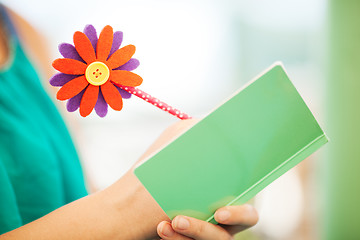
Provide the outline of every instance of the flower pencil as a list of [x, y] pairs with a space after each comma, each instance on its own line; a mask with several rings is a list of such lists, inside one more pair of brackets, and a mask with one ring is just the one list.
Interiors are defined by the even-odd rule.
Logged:
[[143, 79], [138, 75], [132, 72], [139, 66], [139, 61], [132, 57], [135, 52], [135, 46], [129, 45], [120, 48], [123, 39], [123, 35], [121, 31], [113, 32], [112, 26], [106, 25], [98, 37], [95, 28], [91, 25], [87, 25], [83, 32], [78, 31], [73, 34], [74, 45], [66, 43], [60, 44], [59, 51], [64, 58], [56, 59], [53, 63], [53, 67], [60, 72], [54, 75], [49, 81], [52, 86], [61, 87], [56, 96], [58, 100], [67, 100], [67, 111], [73, 112], [79, 109], [80, 115], [84, 117], [88, 116], [93, 110], [101, 117], [106, 116], [108, 109], [108, 105], [113, 109], [119, 111], [123, 108], [123, 103], [122, 98], [126, 99], [134, 95], [175, 116], [181, 119], [186, 119], [191, 118], [186, 114], [153, 97], [149, 94], [137, 88], [142, 83]]

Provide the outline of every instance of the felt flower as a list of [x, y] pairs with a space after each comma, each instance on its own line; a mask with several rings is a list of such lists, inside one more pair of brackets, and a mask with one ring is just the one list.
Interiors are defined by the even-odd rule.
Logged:
[[73, 39], [74, 45], [64, 43], [59, 46], [59, 50], [64, 58], [56, 59], [53, 63], [53, 67], [60, 72], [54, 75], [50, 80], [51, 85], [61, 87], [57, 94], [57, 99], [62, 100], [68, 100], [67, 105], [67, 110], [71, 112], [75, 111], [79, 108], [80, 115], [84, 117], [90, 114], [94, 108], [96, 112], [100, 117], [104, 117], [107, 113], [108, 109], [108, 105], [115, 110], [120, 111], [123, 105], [122, 98], [129, 98], [131, 94], [119, 88], [116, 84], [128, 87], [134, 87], [139, 86], [142, 82], [142, 78], [131, 71], [137, 68], [140, 62], [136, 59], [132, 58], [135, 52], [135, 46], [128, 45], [119, 49], [123, 36], [122, 32], [113, 32], [112, 26], [105, 26], [98, 38], [95, 28], [91, 25], [87, 25], [83, 32], [78, 31], [74, 33]]

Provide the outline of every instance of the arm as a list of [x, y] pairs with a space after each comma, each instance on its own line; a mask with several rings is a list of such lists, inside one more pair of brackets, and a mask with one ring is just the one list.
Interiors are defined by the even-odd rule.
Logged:
[[129, 172], [111, 186], [104, 190], [75, 201], [56, 210], [35, 221], [0, 236], [0, 240], [25, 239], [76, 239], [147, 239], [156, 237], [156, 226], [160, 221], [168, 219], [165, 214], [132, 173], [133, 172]]
[[[156, 228], [157, 224], [164, 220], [169, 221], [168, 218], [159, 206], [134, 175], [131, 169], [127, 174], [108, 188], [73, 202], [60, 208], [37, 220], [5, 234], [0, 237], [1, 240], [24, 239], [99, 239], [148, 239], [157, 237]], [[149, 149], [144, 155], [142, 159], [156, 151], [174, 137], [188, 128], [193, 125], [196, 121], [190, 120], [188, 121], [181, 121], [167, 129]]]
[[[225, 239], [231, 239], [232, 235], [256, 224], [258, 217], [256, 212], [250, 205], [225, 207], [218, 210], [215, 214], [215, 219], [222, 225], [216, 225], [185, 216], [177, 216], [172, 222], [138, 180], [131, 169], [120, 179], [108, 188], [73, 202], [58, 209], [33, 222], [0, 236], [0, 240], [25, 239], [96, 239], [134, 239], [138, 240], [156, 238], [157, 234], [165, 240], [169, 239], [200, 239], [214, 240]], [[183, 120], [168, 128], [148, 150], [141, 159], [155, 152], [178, 135], [196, 123], [196, 120]]]

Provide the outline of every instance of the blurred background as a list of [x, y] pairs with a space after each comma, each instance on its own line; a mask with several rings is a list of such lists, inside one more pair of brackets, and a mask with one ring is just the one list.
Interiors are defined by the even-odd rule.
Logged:
[[[359, 91], [360, 63], [360, 1], [354, 0], [266, 0], [184, 0], [180, 1], [150, 0], [117, 1], [73, 0], [52, 1], [40, 0], [25, 1], [17, 0], [3, 0], [2, 2], [20, 14], [47, 38], [51, 59], [60, 57], [57, 47], [60, 42], [71, 42], [74, 31], [83, 29], [86, 24], [91, 23], [99, 30], [108, 24], [124, 32], [123, 45], [133, 44], [138, 48], [134, 56], [142, 62], [135, 72], [142, 76], [144, 81], [140, 88], [168, 103], [197, 118], [203, 117], [231, 94], [276, 61], [282, 61], [296, 87], [330, 138], [331, 142], [266, 188], [255, 198], [254, 203], [260, 214], [259, 225], [239, 235], [237, 239], [310, 239], [359, 239], [360, 233], [358, 216], [360, 212], [359, 173], [360, 167], [359, 128], [360, 116], [358, 108], [360, 97]], [[159, 135], [164, 129], [179, 120], [133, 96], [130, 100], [125, 100], [122, 112], [111, 111], [103, 120], [93, 113], [88, 118], [81, 118], [78, 113], [62, 112], [68, 120], [88, 178], [96, 189], [105, 188], [125, 173]], [[64, 105], [59, 104], [59, 109], [64, 110]]]

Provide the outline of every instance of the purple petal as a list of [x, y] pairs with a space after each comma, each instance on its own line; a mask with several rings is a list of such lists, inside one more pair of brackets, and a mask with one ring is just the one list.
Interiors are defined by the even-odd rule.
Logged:
[[84, 29], [84, 33], [89, 39], [94, 49], [94, 50], [96, 54], [96, 48], [98, 39], [96, 30], [93, 25], [89, 24], [87, 25], [86, 25]]
[[120, 31], [116, 31], [115, 33], [114, 31], [113, 37], [113, 41], [109, 56], [109, 57], [117, 50], [118, 50], [121, 45], [123, 38], [123, 33]]
[[116, 70], [122, 70], [131, 71], [135, 69], [139, 66], [140, 63], [139, 60], [135, 59], [136, 58], [131, 58], [128, 62], [121, 66], [115, 69]]
[[72, 98], [70, 98], [67, 102], [67, 109], [69, 112], [73, 112], [77, 110], [79, 108], [82, 97], [86, 89], [86, 88], [78, 94]]
[[95, 106], [95, 110], [98, 116], [103, 117], [105, 117], [107, 114], [108, 110], [108, 106], [102, 94], [101, 90], [100, 89], [97, 101]]
[[61, 73], [57, 73], [50, 78], [49, 83], [53, 86], [58, 87], [62, 86], [68, 82], [79, 76], [80, 75], [72, 75]]
[[63, 43], [59, 45], [59, 51], [64, 58], [68, 58], [73, 59], [84, 62], [82, 58], [81, 58], [73, 45], [67, 43]]
[[132, 94], [131, 94], [128, 92], [115, 85], [114, 85], [118, 90], [122, 97], [122, 98], [127, 99], [131, 98]]

